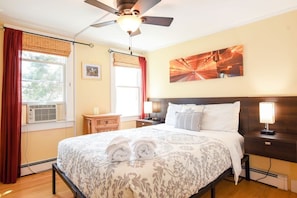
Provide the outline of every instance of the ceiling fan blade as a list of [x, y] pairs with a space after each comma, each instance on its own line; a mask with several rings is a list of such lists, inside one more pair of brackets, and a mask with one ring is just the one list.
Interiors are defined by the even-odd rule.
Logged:
[[116, 20], [111, 20], [113, 21], [108, 21], [94, 24], [90, 25], [93, 27], [101, 27], [109, 25], [116, 23]]
[[138, 29], [130, 34], [130, 36], [136, 36], [140, 34], [141, 34], [141, 32], [139, 28]]
[[142, 14], [144, 13], [151, 8], [161, 1], [162, 0], [138, 0], [134, 5], [131, 10], [137, 10]]
[[117, 14], [116, 15], [118, 14], [118, 10], [115, 9], [100, 2], [96, 0], [85, 0], [85, 2], [89, 4], [104, 10], [113, 14]]
[[145, 16], [141, 17], [141, 18], [143, 22], [141, 23], [146, 24], [156, 25], [163, 26], [170, 26], [173, 20], [173, 18], [171, 17], [160, 17], [148, 16]]

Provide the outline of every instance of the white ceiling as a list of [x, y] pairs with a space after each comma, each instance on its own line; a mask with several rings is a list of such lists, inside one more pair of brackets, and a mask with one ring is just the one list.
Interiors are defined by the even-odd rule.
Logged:
[[[145, 13], [144, 16], [154, 16], [175, 17], [170, 27], [165, 27], [143, 24], [140, 27], [142, 34], [133, 37], [132, 42], [132, 47], [134, 50], [147, 51], [151, 51], [221, 31], [246, 24], [272, 16], [297, 9], [297, 0], [163, 0]], [[0, 21], [6, 25], [11, 25], [48, 33], [80, 41], [84, 41], [128, 48], [129, 42], [129, 38], [128, 34], [122, 31], [117, 24], [98, 28], [88, 26], [96, 22], [102, 22], [116, 19], [117, 16], [90, 5], [81, 0], [0, 0]], [[101, 0], [101, 2], [112, 7], [116, 8], [114, 0]]]

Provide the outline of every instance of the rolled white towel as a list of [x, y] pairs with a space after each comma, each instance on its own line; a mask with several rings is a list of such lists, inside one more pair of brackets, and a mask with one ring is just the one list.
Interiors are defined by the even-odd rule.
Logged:
[[150, 138], [143, 138], [134, 142], [133, 144], [135, 156], [136, 159], [144, 159], [142, 160], [148, 159], [152, 159], [154, 157], [155, 153], [156, 146], [157, 146], [154, 140]]
[[117, 136], [119, 137], [114, 138], [109, 144], [106, 149], [106, 152], [108, 156], [108, 160], [113, 162], [118, 161], [126, 161], [130, 159], [131, 154], [131, 150], [129, 144], [130, 139], [126, 138], [122, 136]]

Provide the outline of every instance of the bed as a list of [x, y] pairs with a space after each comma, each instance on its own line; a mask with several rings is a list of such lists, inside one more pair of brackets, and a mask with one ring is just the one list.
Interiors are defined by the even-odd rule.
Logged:
[[[246, 178], [249, 179], [249, 163], [248, 156], [244, 154], [243, 137], [239, 129], [240, 123], [240, 101], [231, 100], [233, 102], [214, 104], [177, 104], [166, 101], [166, 116], [165, 123], [146, 127], [87, 135], [65, 139], [59, 142], [57, 163], [53, 164], [53, 192], [55, 195], [55, 176], [57, 172], [73, 192], [75, 197], [86, 197], [90, 198], [99, 197], [198, 197], [211, 188], [211, 196], [215, 197], [214, 185], [229, 174], [234, 174], [234, 183], [237, 184], [244, 162], [246, 169]], [[129, 160], [119, 162], [110, 160], [105, 152], [108, 146], [116, 137], [124, 137], [128, 139], [132, 151]], [[133, 152], [133, 143], [146, 138], [152, 139], [156, 145], [153, 157], [148, 159], [138, 159]]]

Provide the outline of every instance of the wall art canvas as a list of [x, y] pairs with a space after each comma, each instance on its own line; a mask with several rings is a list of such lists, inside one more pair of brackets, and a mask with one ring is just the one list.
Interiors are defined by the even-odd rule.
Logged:
[[211, 79], [220, 78], [226, 78], [239, 76], [243, 76], [243, 45], [237, 45], [235, 46], [226, 48], [212, 51], [187, 57], [175, 59], [170, 61], [170, 82], [181, 82], [190, 81]]

